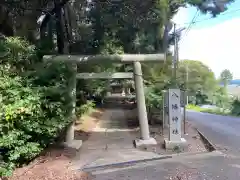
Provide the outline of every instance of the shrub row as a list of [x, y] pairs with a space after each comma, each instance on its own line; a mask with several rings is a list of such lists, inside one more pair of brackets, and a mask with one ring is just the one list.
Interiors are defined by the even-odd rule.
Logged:
[[[19, 38], [6, 38], [0, 42], [0, 71], [0, 154], [0, 177], [5, 176], [9, 176], [14, 169], [19, 166], [29, 162], [57, 138], [60, 132], [70, 123], [68, 118], [66, 118], [69, 110], [69, 99], [66, 91], [68, 76], [70, 73], [65, 65], [61, 64], [54, 64], [50, 63], [44, 64], [37, 56], [38, 49], [30, 44], [26, 41]], [[80, 113], [87, 111], [89, 106], [94, 106], [91, 103], [82, 107]]]

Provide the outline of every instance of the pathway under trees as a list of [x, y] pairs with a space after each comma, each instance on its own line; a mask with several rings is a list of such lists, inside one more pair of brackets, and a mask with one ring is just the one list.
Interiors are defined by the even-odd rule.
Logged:
[[[93, 168], [113, 164], [118, 164], [146, 159], [156, 158], [157, 159], [165, 158], [177, 152], [170, 150], [166, 150], [162, 145], [164, 144], [164, 140], [168, 135], [168, 128], [164, 129], [164, 133], [162, 132], [162, 128], [161, 124], [156, 124], [149, 127], [150, 132], [151, 136], [155, 138], [158, 144], [157, 145], [145, 146], [136, 149], [133, 144], [133, 139], [140, 138], [141, 136], [139, 127], [139, 123], [136, 110], [132, 104], [123, 104], [117, 100], [108, 103], [103, 105], [104, 109], [102, 115], [98, 119], [97, 126], [91, 130], [89, 137], [84, 140], [82, 146], [80, 150], [77, 154], [73, 161], [74, 169], [81, 169], [85, 171], [89, 171]], [[204, 146], [199, 137], [197, 139], [197, 132], [187, 123], [187, 130], [191, 136], [182, 136], [187, 139], [190, 145], [184, 152], [200, 152], [205, 151]], [[76, 134], [79, 130], [76, 125]]]
[[[55, 10], [57, 21], [56, 20], [57, 35], [58, 55], [45, 55], [43, 58], [46, 62], [51, 61], [64, 62], [69, 68], [71, 72], [71, 76], [69, 79], [68, 87], [68, 91], [71, 107], [69, 114], [69, 118], [71, 118], [71, 123], [68, 128], [66, 138], [66, 145], [72, 146], [80, 142], [76, 142], [74, 139], [74, 123], [76, 119], [75, 111], [76, 105], [76, 93], [77, 75], [77, 64], [91, 64], [108, 63], [133, 64], [133, 70], [135, 86], [138, 116], [141, 133], [140, 139], [135, 139], [136, 146], [157, 144], [156, 140], [150, 136], [148, 121], [148, 119], [145, 102], [143, 77], [142, 71], [141, 62], [156, 62], [154, 63], [164, 62], [166, 59], [166, 53], [154, 54], [126, 54], [96, 55], [76, 55], [71, 54], [71, 42], [73, 39], [73, 34], [71, 26], [71, 10], [69, 5], [67, 1], [64, 1], [64, 3], [55, 3], [54, 12]], [[42, 18], [41, 29], [41, 35], [43, 39], [47, 34], [52, 41], [53, 29], [49, 26], [53, 20], [51, 16], [47, 15]], [[181, 143], [181, 129], [177, 130], [173, 129], [177, 127], [170, 126], [170, 129], [176, 134], [172, 133], [170, 137], [177, 137], [173, 140]], [[177, 121], [180, 121], [175, 125], [180, 126], [181, 118], [177, 117]], [[179, 106], [178, 109], [178, 116], [180, 115]], [[88, 73], [93, 73], [91, 72], [85, 72]], [[178, 106], [178, 103], [175, 105]], [[175, 90], [171, 90], [174, 92]]]
[[[107, 61], [113, 63], [133, 63], [134, 71], [134, 76], [136, 95], [138, 114], [139, 122], [141, 131], [141, 135], [140, 139], [135, 140], [136, 146], [157, 144], [155, 139], [150, 137], [149, 129], [148, 120], [145, 101], [144, 88], [142, 73], [141, 63], [139, 62], [143, 62], [156, 61], [157, 62], [165, 60], [165, 54], [148, 54], [144, 55], [136, 54], [125, 54], [123, 55], [95, 55], [90, 56], [80, 55], [79, 56], [75, 55], [65, 55], [51, 56], [53, 55], [44, 56], [44, 61], [53, 61], [64, 62], [68, 64], [72, 72], [72, 76], [69, 80], [69, 93], [72, 105], [71, 116], [73, 123], [69, 126], [66, 137], [66, 143], [72, 146], [74, 144], [79, 143], [74, 141], [74, 128], [76, 100], [76, 91], [77, 75], [77, 67], [76, 63], [97, 63], [100, 61], [105, 62]], [[91, 77], [91, 74], [88, 74], [88, 77]]]

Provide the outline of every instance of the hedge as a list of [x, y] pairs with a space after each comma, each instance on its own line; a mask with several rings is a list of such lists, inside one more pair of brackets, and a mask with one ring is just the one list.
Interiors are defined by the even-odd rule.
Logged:
[[[22, 39], [15, 37], [10, 37], [0, 41], [0, 53], [5, 55], [0, 57], [0, 141], [0, 150], [1, 154], [0, 159], [0, 177], [5, 176], [10, 176], [14, 168], [18, 167], [29, 162], [41, 152], [45, 148], [54, 141], [61, 131], [70, 123], [68, 118], [66, 118], [69, 107], [69, 103], [66, 90], [69, 72], [67, 68], [64, 64], [55, 64], [49, 63], [45, 64], [41, 62], [37, 55], [38, 49]], [[85, 106], [81, 109], [81, 113], [88, 109]]]

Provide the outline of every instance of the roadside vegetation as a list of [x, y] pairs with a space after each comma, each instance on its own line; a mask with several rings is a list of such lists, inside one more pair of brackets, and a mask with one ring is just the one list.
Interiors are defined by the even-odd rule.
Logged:
[[[200, 112], [204, 112], [208, 113], [221, 115], [236, 116], [240, 116], [240, 104], [239, 95], [235, 93], [235, 95], [231, 95], [231, 92], [228, 91], [228, 86], [233, 77], [233, 75], [228, 69], [224, 69], [220, 75], [219, 79], [215, 80], [217, 82], [217, 86], [213, 86], [213, 87], [212, 91], [208, 91], [211, 92], [202, 96], [201, 93], [197, 93], [201, 95], [196, 95], [194, 100], [191, 100], [191, 95], [189, 103], [186, 108], [189, 109]], [[204, 105], [208, 106], [209, 104], [209, 107], [204, 107]]]
[[220, 115], [233, 116], [240, 116], [240, 101], [238, 100], [233, 100], [233, 102], [231, 104], [230, 108], [226, 109], [220, 108], [221, 107], [205, 108], [198, 105], [190, 104], [186, 106], [186, 109], [193, 110], [198, 112], [202, 112], [207, 113]]
[[[37, 55], [38, 51], [37, 47], [32, 45], [25, 40], [17, 37], [9, 37], [1, 40], [0, 48], [6, 53], [1, 57], [0, 74], [0, 149], [1, 154], [0, 169], [0, 176], [9, 176], [14, 168], [29, 162], [34, 158], [41, 153], [43, 149], [54, 143], [70, 122], [68, 118], [67, 119], [69, 97], [67, 95], [67, 81], [68, 69], [64, 65], [54, 64], [43, 64]], [[77, 112], [76, 111], [77, 116], [87, 113], [94, 107], [94, 102], [85, 100], [85, 102], [78, 103]]]
[[209, 113], [213, 114], [222, 115], [230, 115], [232, 114], [228, 111], [221, 110], [220, 108], [212, 108], [214, 109], [207, 108], [203, 108], [200, 106], [190, 104], [186, 106], [186, 109], [193, 110], [199, 112]]

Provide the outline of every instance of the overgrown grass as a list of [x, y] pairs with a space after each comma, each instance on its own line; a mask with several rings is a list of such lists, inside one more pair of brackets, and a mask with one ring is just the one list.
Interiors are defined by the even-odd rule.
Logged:
[[192, 104], [189, 104], [185, 107], [188, 109], [196, 111], [201, 112], [201, 111], [203, 109], [198, 106]]
[[193, 110], [199, 112], [211, 113], [212, 114], [223, 115], [236, 116], [235, 114], [231, 113], [232, 112], [228, 110], [224, 110], [219, 108], [211, 109], [202, 108], [199, 106], [194, 105], [190, 104], [185, 107], [188, 109]]
[[81, 116], [90, 114], [91, 113], [92, 113], [95, 107], [95, 105], [93, 101], [87, 101], [86, 104], [81, 105], [81, 106], [76, 108], [76, 116], [79, 118], [81, 118]]

